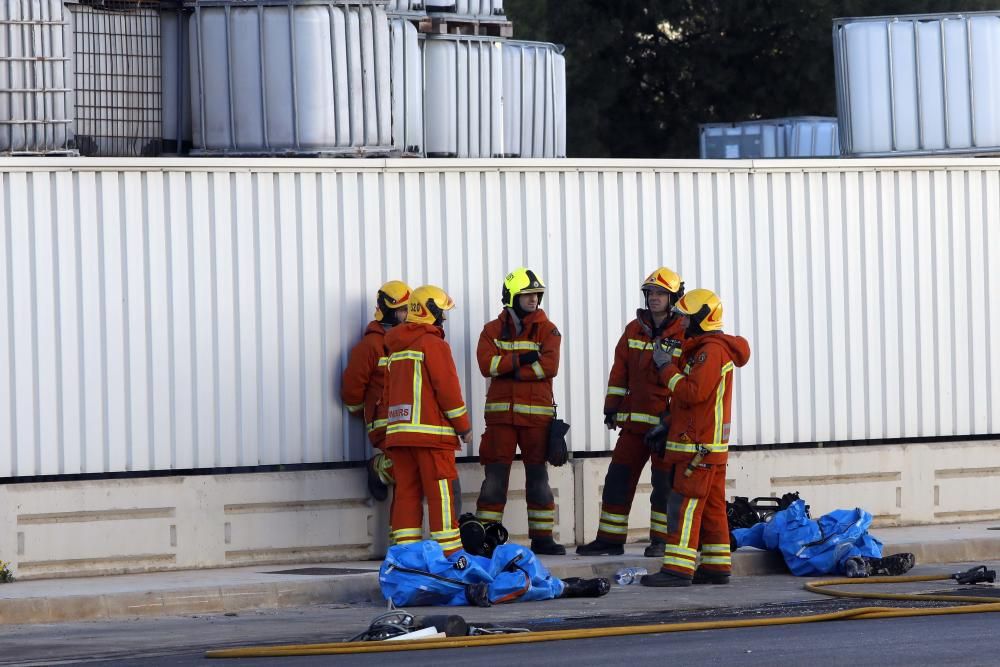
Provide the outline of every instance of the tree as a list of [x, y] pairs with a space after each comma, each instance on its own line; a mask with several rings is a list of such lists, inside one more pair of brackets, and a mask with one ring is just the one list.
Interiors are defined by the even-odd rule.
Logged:
[[978, 0], [672, 0], [507, 0], [506, 9], [519, 38], [558, 42], [566, 45], [568, 98], [569, 153], [576, 157], [698, 157], [698, 123], [731, 121], [799, 115], [836, 115], [832, 36], [832, 19], [841, 17], [994, 9], [994, 3]]

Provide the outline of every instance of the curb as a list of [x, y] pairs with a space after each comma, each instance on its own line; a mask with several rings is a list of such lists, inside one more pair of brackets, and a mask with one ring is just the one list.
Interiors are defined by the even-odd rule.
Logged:
[[[382, 602], [377, 572], [306, 578], [302, 581], [289, 581], [175, 589], [143, 592], [137, 591], [89, 595], [0, 599], [0, 625], [12, 625], [227, 613], [317, 605]], [[913, 552], [919, 564], [973, 562], [988, 562], [1000, 559], [1000, 535], [994, 538], [975, 538], [925, 543], [885, 543], [883, 553]], [[622, 567], [643, 567], [652, 572], [659, 568], [659, 559], [627, 554], [619, 557], [559, 557], [558, 561], [545, 564], [557, 578], [611, 576]], [[733, 554], [733, 576], [758, 576], [788, 573], [783, 561], [778, 553], [750, 549]]]

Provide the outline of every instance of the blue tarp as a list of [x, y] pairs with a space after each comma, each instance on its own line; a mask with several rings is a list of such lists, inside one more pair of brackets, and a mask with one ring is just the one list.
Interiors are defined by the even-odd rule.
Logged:
[[472, 555], [462, 550], [446, 558], [437, 542], [428, 540], [421, 542], [391, 547], [380, 569], [379, 578], [383, 596], [398, 606], [459, 606], [469, 604], [466, 594], [468, 586], [486, 586], [489, 603], [544, 600], [559, 597], [565, 589], [562, 581], [552, 576], [530, 549], [514, 544], [505, 544], [497, 547], [491, 559]]
[[862, 509], [836, 510], [815, 520], [808, 517], [804, 500], [797, 500], [788, 508], [773, 515], [770, 521], [759, 523], [750, 528], [733, 530], [733, 535], [739, 547], [749, 546], [767, 550], [780, 551], [791, 572], [797, 576], [807, 576], [833, 574], [844, 574], [843, 563], [852, 556], [863, 556], [880, 558], [882, 554], [882, 543], [867, 532], [872, 520], [872, 515]]

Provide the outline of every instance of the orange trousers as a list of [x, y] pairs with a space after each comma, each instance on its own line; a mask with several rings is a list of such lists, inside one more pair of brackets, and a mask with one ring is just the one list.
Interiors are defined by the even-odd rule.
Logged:
[[525, 471], [527, 512], [529, 527], [529, 537], [534, 540], [553, 536], [555, 513], [554, 495], [549, 484], [546, 463], [549, 426], [525, 427], [501, 424], [492, 424], [487, 427], [480, 444], [480, 463], [484, 468], [484, 481], [477, 502], [477, 516], [481, 521], [496, 522], [502, 521], [507, 498], [510, 469], [517, 449], [520, 448]]
[[423, 499], [427, 500], [429, 515], [430, 537], [440, 545], [445, 555], [449, 555], [463, 548], [457, 523], [460, 510], [460, 492], [454, 451], [427, 447], [414, 447], [396, 446], [388, 449], [387, 454], [392, 462], [392, 471], [395, 477], [394, 494], [391, 509], [392, 540], [394, 544], [406, 544], [423, 540]]
[[601, 511], [597, 537], [602, 542], [614, 544], [625, 544], [627, 536], [629, 515], [639, 479], [647, 461], [651, 461], [652, 468], [651, 473], [652, 492], [650, 498], [651, 509], [650, 520], [650, 541], [665, 542], [668, 533], [666, 506], [670, 488], [669, 467], [659, 456], [652, 456], [644, 440], [645, 433], [622, 430], [618, 437], [604, 482]]
[[663, 460], [670, 466], [671, 488], [667, 503], [668, 531], [662, 570], [676, 576], [692, 578], [700, 555], [701, 568], [721, 574], [731, 574], [730, 543], [725, 501], [726, 464], [700, 465], [690, 477], [683, 475], [694, 455], [686, 453], [668, 452]]

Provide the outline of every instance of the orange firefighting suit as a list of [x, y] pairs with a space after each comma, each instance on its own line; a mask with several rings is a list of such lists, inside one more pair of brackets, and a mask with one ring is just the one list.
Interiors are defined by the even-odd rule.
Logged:
[[483, 376], [490, 379], [485, 408], [486, 429], [480, 445], [480, 462], [485, 468], [485, 477], [477, 504], [477, 516], [482, 521], [501, 521], [506, 503], [510, 471], [516, 448], [520, 447], [525, 470], [529, 536], [533, 539], [551, 537], [555, 518], [554, 497], [548, 481], [546, 458], [549, 426], [555, 412], [551, 379], [559, 372], [561, 334], [540, 308], [518, 321], [510, 309], [504, 309], [498, 318], [488, 323], [481, 334], [477, 349], [478, 362]]
[[387, 379], [383, 393], [387, 423], [384, 447], [392, 463], [396, 484], [391, 511], [392, 538], [398, 545], [422, 540], [422, 500], [427, 497], [431, 538], [439, 543], [446, 556], [462, 548], [457, 519], [460, 508], [460, 492], [454, 451], [460, 447], [458, 437], [470, 431], [471, 426], [450, 347], [445, 341], [443, 330], [433, 325], [406, 322], [393, 328], [384, 336], [389, 358]]
[[[725, 478], [729, 442], [734, 369], [746, 365], [750, 357], [749, 343], [743, 338], [718, 332], [697, 336], [684, 342], [679, 363], [665, 365], [658, 376], [670, 393], [670, 422], [664, 459], [672, 485], [667, 507], [669, 532], [667, 537], [662, 570], [685, 579], [693, 577], [700, 546], [702, 569], [727, 576], [731, 571], [730, 543], [725, 503]], [[706, 450], [700, 464], [695, 465], [694, 459], [699, 450]], [[691, 466], [691, 476], [684, 475]]]
[[616, 347], [613, 365], [610, 372], [604, 410], [606, 415], [614, 415], [616, 423], [621, 429], [605, 479], [597, 539], [605, 543], [622, 544], [626, 541], [629, 515], [639, 478], [647, 461], [652, 460], [651, 480], [652, 484], [650, 530], [650, 541], [665, 542], [667, 535], [666, 506], [670, 485], [662, 459], [650, 456], [650, 451], [643, 439], [646, 432], [659, 423], [667, 405], [667, 390], [659, 381], [652, 359], [653, 341], [659, 339], [680, 344], [684, 339], [683, 319], [675, 316], [668, 317], [657, 329], [646, 309], [638, 309], [634, 320], [627, 325]]
[[373, 447], [381, 448], [385, 435], [386, 422], [384, 412], [377, 414], [382, 398], [385, 376], [385, 369], [388, 364], [384, 340], [386, 329], [381, 322], [372, 321], [368, 325], [361, 340], [352, 350], [342, 377], [342, 400], [352, 415], [363, 415], [368, 437]]

